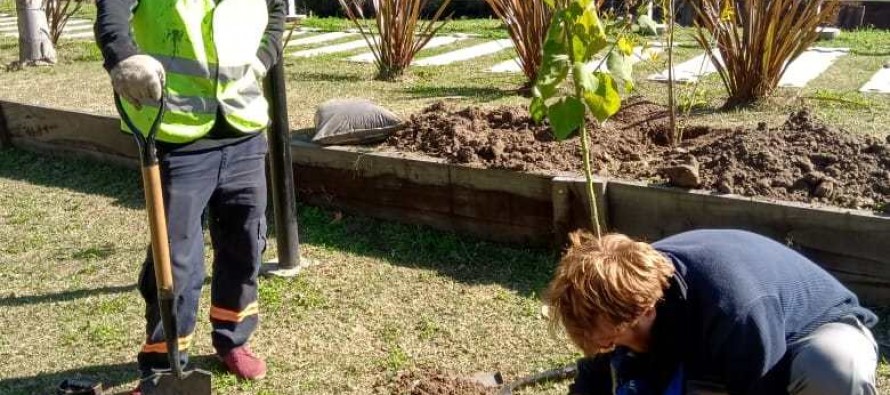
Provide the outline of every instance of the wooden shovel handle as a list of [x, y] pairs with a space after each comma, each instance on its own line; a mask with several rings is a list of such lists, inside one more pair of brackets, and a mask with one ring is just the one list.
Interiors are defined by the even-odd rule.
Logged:
[[142, 168], [145, 197], [151, 235], [152, 254], [157, 285], [161, 295], [172, 295], [173, 289], [173, 279], [168, 238], [166, 218], [161, 185], [160, 169], [158, 164], [152, 164]]

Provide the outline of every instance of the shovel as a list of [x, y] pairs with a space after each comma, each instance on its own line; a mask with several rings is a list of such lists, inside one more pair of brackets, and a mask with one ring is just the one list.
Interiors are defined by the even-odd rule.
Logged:
[[145, 197], [150, 228], [152, 253], [162, 325], [164, 330], [168, 357], [172, 372], [157, 372], [141, 381], [140, 387], [145, 395], [211, 395], [211, 373], [201, 370], [183, 371], [180, 361], [176, 315], [176, 303], [168, 240], [166, 218], [162, 192], [159, 164], [156, 149], [155, 138], [166, 108], [166, 96], [162, 95], [157, 116], [154, 120], [147, 135], [143, 135], [141, 131], [136, 127], [123, 109], [120, 96], [116, 92], [113, 99], [122, 119], [132, 132], [139, 149]]

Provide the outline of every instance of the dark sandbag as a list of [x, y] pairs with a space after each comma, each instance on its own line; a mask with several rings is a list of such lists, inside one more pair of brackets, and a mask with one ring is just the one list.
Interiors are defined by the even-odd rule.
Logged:
[[327, 145], [370, 144], [382, 141], [404, 125], [400, 118], [390, 111], [366, 100], [332, 100], [320, 105], [316, 111], [315, 120], [316, 132], [312, 141], [318, 144]]

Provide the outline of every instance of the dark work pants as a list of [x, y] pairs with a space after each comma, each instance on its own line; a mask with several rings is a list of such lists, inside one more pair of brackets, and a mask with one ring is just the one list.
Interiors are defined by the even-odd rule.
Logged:
[[[213, 327], [212, 343], [219, 355], [246, 343], [258, 324], [257, 279], [262, 252], [265, 248], [266, 221], [265, 214], [267, 197], [264, 161], [268, 145], [262, 135], [233, 144], [196, 152], [174, 152], [161, 155], [161, 170], [177, 305], [178, 334], [183, 363], [187, 361], [187, 351], [195, 326], [202, 286], [205, 278], [204, 254], [203, 213], [207, 209], [207, 221], [213, 245], [213, 259], [210, 318]], [[139, 289], [146, 302], [147, 338], [138, 356], [139, 368], [144, 376], [153, 370], [169, 369], [164, 333], [160, 320], [155, 277], [150, 252], [139, 276]]]

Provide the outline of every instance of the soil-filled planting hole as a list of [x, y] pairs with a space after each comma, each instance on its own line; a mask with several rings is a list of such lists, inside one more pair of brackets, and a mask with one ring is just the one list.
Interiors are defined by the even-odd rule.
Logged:
[[[603, 127], [592, 129], [591, 159], [596, 173], [602, 176], [744, 195], [823, 204], [841, 207], [890, 212], [890, 141], [827, 127], [805, 109], [792, 113], [782, 125], [770, 128], [764, 121], [752, 127], [722, 128], [705, 125], [686, 125], [683, 130], [683, 141], [677, 146], [670, 145], [668, 113], [664, 107], [637, 97], [628, 99], [621, 110]], [[555, 141], [548, 125], [536, 125], [524, 107], [504, 107], [492, 109], [468, 108], [458, 109], [437, 103], [412, 116], [406, 127], [389, 138], [383, 145], [385, 149], [423, 153], [470, 166], [528, 171], [577, 171], [582, 168], [580, 140], [576, 137], [563, 142]]]
[[496, 388], [489, 388], [469, 380], [460, 378], [440, 371], [424, 369], [399, 373], [388, 382], [379, 384], [376, 388], [377, 393], [399, 395], [492, 395], [496, 392]]

